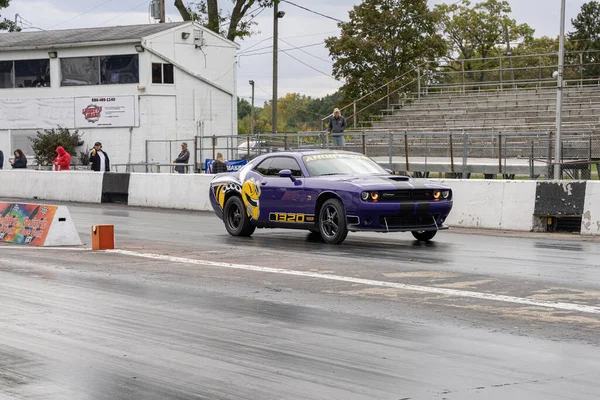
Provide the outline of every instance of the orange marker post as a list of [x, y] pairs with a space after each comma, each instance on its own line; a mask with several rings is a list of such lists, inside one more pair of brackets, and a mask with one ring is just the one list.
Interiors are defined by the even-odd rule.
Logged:
[[92, 228], [92, 250], [106, 250], [115, 248], [114, 235], [114, 225], [93, 225]]

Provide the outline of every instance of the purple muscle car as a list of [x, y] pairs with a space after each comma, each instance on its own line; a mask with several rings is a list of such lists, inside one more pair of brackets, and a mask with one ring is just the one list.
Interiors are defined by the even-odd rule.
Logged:
[[223, 220], [227, 231], [234, 236], [250, 236], [256, 228], [285, 228], [302, 229], [318, 232], [326, 243], [339, 244], [344, 241], [349, 231], [396, 232], [409, 230], [417, 240], [424, 241], [432, 240], [438, 230], [447, 229], [443, 224], [452, 207], [452, 192], [450, 188], [427, 180], [414, 180], [408, 177], [393, 175], [369, 158], [359, 153], [330, 150], [306, 150], [272, 153], [255, 158], [237, 172], [219, 174], [212, 180], [209, 195], [217, 216]]

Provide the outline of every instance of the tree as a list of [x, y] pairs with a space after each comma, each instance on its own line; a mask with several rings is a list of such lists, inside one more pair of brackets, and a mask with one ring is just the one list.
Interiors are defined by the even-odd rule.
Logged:
[[77, 129], [71, 133], [68, 128], [59, 127], [56, 129], [47, 129], [42, 132], [38, 131], [36, 137], [29, 137], [38, 165], [51, 165], [53, 160], [57, 157], [56, 148], [61, 145], [65, 150], [67, 152], [73, 156], [77, 155], [77, 148], [84, 145]]
[[575, 30], [572, 32], [568, 33], [568, 39], [571, 43], [574, 50], [584, 52], [582, 56], [584, 64], [583, 73], [586, 76], [592, 76], [596, 77], [600, 75], [600, 47], [600, 3], [597, 1], [590, 1], [582, 6], [580, 13], [571, 22]]
[[232, 0], [233, 4], [232, 10], [225, 16], [222, 9], [219, 7], [218, 0], [202, 0], [196, 3], [190, 3], [192, 6], [186, 6], [183, 0], [175, 0], [174, 4], [178, 10], [184, 21], [197, 21], [207, 28], [233, 41], [238, 38], [242, 39], [253, 34], [252, 27], [257, 24], [252, 19], [265, 8], [272, 7], [274, 2], [280, 0]]
[[[9, 32], [20, 31], [21, 29], [16, 25], [15, 21], [13, 21], [9, 20], [5, 18], [2, 20], [0, 20], [0, 31], [8, 30]], [[10, 0], [0, 0], [0, 10], [8, 7], [10, 2]]]
[[428, 8], [426, 0], [365, 0], [349, 12], [349, 22], [342, 22], [337, 25], [342, 29], [339, 37], [329, 37], [325, 42], [333, 61], [333, 73], [336, 78], [345, 82], [341, 89], [347, 102], [353, 100], [412, 69], [426, 60], [437, 58], [445, 53], [445, 43], [436, 30], [436, 15]]
[[238, 119], [243, 119], [246, 115], [250, 115], [251, 113], [252, 105], [246, 100], [242, 98], [238, 97], [237, 106]]
[[[480, 69], [482, 62], [473, 61], [469, 59], [493, 57], [500, 55], [498, 45], [505, 45], [507, 34], [509, 42], [532, 40], [534, 31], [528, 24], [518, 24], [515, 20], [510, 18], [511, 8], [507, 0], [487, 0], [472, 6], [470, 0], [463, 0], [459, 3], [437, 5], [435, 9], [439, 16], [440, 28], [448, 43], [449, 50], [447, 57], [451, 60], [470, 60], [464, 63], [465, 70]], [[455, 70], [463, 69], [462, 63], [451, 66]], [[482, 82], [485, 76], [482, 72], [478, 77]]]

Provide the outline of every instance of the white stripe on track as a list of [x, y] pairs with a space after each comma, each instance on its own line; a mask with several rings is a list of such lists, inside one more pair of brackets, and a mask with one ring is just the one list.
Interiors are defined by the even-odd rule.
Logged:
[[403, 290], [447, 295], [457, 297], [461, 297], [495, 301], [548, 308], [585, 313], [600, 314], [600, 307], [568, 303], [539, 300], [487, 293], [451, 289], [407, 284], [358, 278], [336, 275], [331, 275], [305, 271], [283, 269], [242, 264], [236, 264], [178, 257], [148, 253], [142, 253], [125, 250], [108, 250], [107, 252], [128, 256], [180, 263], [217, 267], [251, 271], [295, 276], [360, 284], [371, 286], [393, 288]]

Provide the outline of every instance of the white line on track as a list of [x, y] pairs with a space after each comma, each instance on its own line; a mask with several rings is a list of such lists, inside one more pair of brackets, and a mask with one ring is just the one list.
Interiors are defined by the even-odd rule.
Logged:
[[600, 314], [600, 307], [569, 303], [538, 300], [495, 294], [416, 285], [349, 277], [345, 276], [324, 274], [306, 271], [292, 270], [241, 264], [236, 264], [196, 259], [183, 258], [157, 254], [136, 252], [125, 250], [110, 250], [106, 252], [129, 256], [178, 263], [190, 264], [234, 269], [295, 276], [360, 284], [371, 286], [393, 288], [403, 290], [438, 294], [461, 297], [495, 301], [563, 310], [577, 312], [596, 314]]

